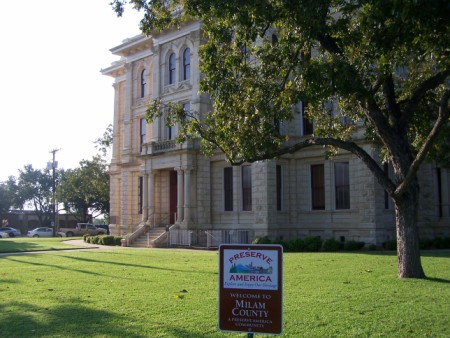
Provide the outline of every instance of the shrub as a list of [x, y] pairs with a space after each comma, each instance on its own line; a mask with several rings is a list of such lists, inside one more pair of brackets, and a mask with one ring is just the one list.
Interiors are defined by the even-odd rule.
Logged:
[[329, 252], [338, 251], [342, 249], [342, 243], [334, 239], [328, 239], [324, 241], [323, 246], [323, 251]]
[[87, 238], [91, 237], [90, 236], [89, 234], [84, 234], [83, 237], [84, 242], [87, 242]]
[[114, 236], [110, 235], [104, 235], [106, 236], [102, 236], [101, 240], [101, 244], [103, 245], [114, 246], [115, 244], [115, 240]]
[[371, 244], [368, 246], [368, 250], [373, 251], [377, 250], [377, 246], [375, 244]]
[[266, 236], [262, 237], [257, 237], [253, 240], [252, 244], [270, 244], [272, 243], [270, 239]]
[[115, 245], [117, 246], [121, 246], [121, 240], [124, 238], [119, 236], [114, 236]]
[[304, 251], [305, 245], [304, 241], [301, 239], [297, 238], [297, 239], [290, 240], [287, 245], [288, 245], [288, 250], [292, 252], [299, 252]]
[[420, 245], [420, 249], [424, 250], [425, 249], [430, 249], [433, 245], [433, 240], [427, 239], [422, 239], [424, 240], [420, 240], [419, 247]]
[[388, 241], [383, 244], [383, 247], [387, 250], [396, 250], [397, 248], [397, 244], [396, 240], [390, 240], [392, 241]]
[[322, 246], [322, 241], [320, 237], [316, 236], [313, 237], [306, 237], [304, 240], [305, 245], [304, 247], [304, 251], [309, 252], [319, 252]]
[[278, 244], [282, 246], [283, 247], [283, 251], [287, 252], [291, 250], [289, 250], [288, 242], [280, 238], [276, 238], [272, 243], [273, 244]]
[[344, 250], [349, 251], [354, 251], [361, 250], [365, 245], [365, 243], [360, 241], [348, 241], [344, 243]]

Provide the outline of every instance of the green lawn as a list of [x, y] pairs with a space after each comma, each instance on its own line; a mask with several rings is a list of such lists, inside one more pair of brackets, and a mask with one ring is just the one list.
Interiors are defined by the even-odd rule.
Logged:
[[[216, 251], [198, 251], [167, 249], [126, 249], [118, 248], [113, 250], [61, 251], [15, 255], [0, 255], [0, 337], [247, 337], [244, 333], [224, 333], [217, 330], [218, 266], [218, 255]], [[450, 337], [450, 251], [428, 251], [423, 254], [423, 266], [429, 278], [425, 280], [401, 280], [396, 277], [396, 256], [390, 253], [285, 253], [284, 258], [284, 328], [282, 337]], [[188, 293], [178, 293], [186, 289]]]

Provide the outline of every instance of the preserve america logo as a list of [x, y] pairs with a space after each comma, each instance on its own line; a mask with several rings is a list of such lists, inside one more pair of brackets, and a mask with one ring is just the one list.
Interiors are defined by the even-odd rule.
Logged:
[[232, 249], [224, 250], [223, 257], [224, 266], [223, 273], [224, 271], [223, 288], [243, 289], [266, 290], [278, 290], [278, 270], [274, 267], [278, 262], [278, 252], [275, 250], [256, 250], [244, 249], [240, 250]]

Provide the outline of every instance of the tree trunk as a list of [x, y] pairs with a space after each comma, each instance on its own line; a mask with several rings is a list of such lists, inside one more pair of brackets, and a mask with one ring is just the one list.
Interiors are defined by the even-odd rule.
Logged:
[[405, 193], [401, 196], [394, 200], [395, 205], [396, 219], [397, 245], [398, 269], [398, 278], [426, 278], [422, 267], [420, 253], [418, 228], [417, 224], [418, 218], [418, 200], [419, 186], [415, 180], [410, 186]]

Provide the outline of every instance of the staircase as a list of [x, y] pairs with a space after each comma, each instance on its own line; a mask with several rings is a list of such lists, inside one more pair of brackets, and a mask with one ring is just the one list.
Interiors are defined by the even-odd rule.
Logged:
[[164, 246], [167, 244], [167, 238], [163, 236], [158, 242], [155, 242], [156, 238], [157, 239], [166, 233], [166, 228], [164, 227], [157, 227], [150, 229], [148, 232], [143, 234], [139, 237], [134, 240], [130, 245], [130, 247], [143, 248], [159, 247]]

